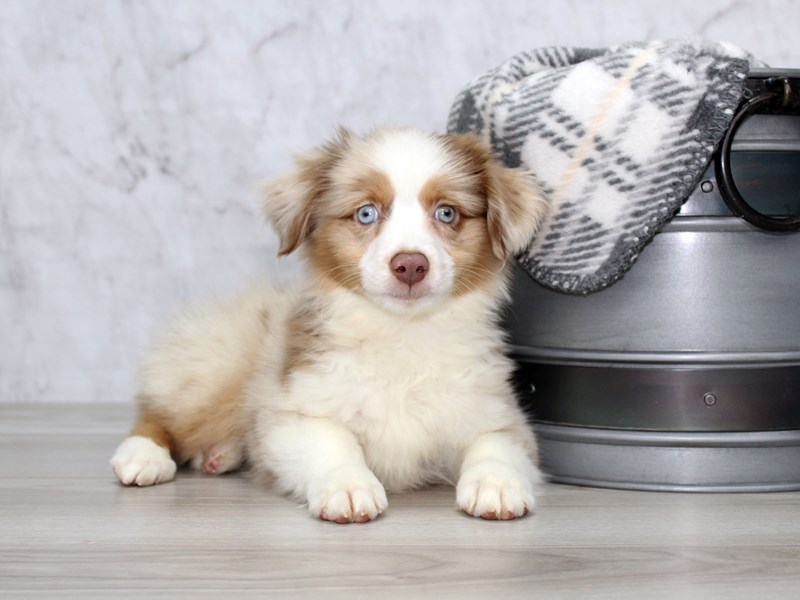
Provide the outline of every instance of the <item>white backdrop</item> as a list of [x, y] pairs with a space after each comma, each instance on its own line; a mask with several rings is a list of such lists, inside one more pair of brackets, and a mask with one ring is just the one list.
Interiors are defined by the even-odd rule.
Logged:
[[443, 130], [450, 101], [468, 80], [520, 50], [549, 45], [605, 46], [626, 41], [698, 35], [737, 43], [773, 66], [800, 67], [800, 3], [793, 0], [752, 1], [682, 0], [537, 1], [423, 0], [262, 1], [250, 0], [5, 0], [0, 3], [0, 402], [128, 402], [135, 390], [136, 366], [155, 330], [183, 303], [226, 295], [255, 277], [292, 278], [297, 263], [275, 260], [276, 241], [259, 216], [256, 182], [287, 168], [291, 153], [324, 140], [339, 122], [362, 132], [375, 124], [394, 123]]

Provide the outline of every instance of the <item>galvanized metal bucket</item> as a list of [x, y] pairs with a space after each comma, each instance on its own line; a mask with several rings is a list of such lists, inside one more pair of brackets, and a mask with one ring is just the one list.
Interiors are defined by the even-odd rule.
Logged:
[[562, 294], [539, 285], [520, 269], [515, 276], [512, 307], [507, 320], [518, 370], [517, 383], [520, 395], [533, 416], [538, 435], [543, 468], [555, 482], [634, 489], [686, 491], [767, 491], [800, 489], [800, 232], [800, 90], [800, 71], [751, 71], [743, 104], [705, 177], [674, 219], [659, 232], [624, 278], [606, 290], [585, 297]]

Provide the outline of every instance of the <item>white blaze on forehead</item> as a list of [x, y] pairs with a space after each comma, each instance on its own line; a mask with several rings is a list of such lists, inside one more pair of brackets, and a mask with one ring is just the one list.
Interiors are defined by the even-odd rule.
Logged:
[[439, 141], [434, 137], [423, 132], [411, 130], [391, 130], [371, 141], [373, 151], [370, 160], [375, 167], [387, 175], [396, 193], [396, 200], [418, 199], [418, 195], [425, 184], [431, 177], [447, 169], [448, 163], [447, 153]]
[[370, 161], [376, 168], [387, 175], [395, 193], [389, 217], [377, 243], [388, 253], [406, 250], [435, 253], [436, 236], [428, 225], [429, 216], [420, 201], [420, 193], [425, 185], [432, 177], [446, 169], [448, 157], [441, 144], [435, 137], [424, 132], [400, 129], [388, 131], [371, 141], [372, 155]]
[[435, 240], [432, 232], [427, 226], [428, 216], [416, 197], [403, 194], [398, 194], [392, 205], [391, 212], [382, 232], [378, 237], [379, 243], [386, 253], [394, 253], [402, 251], [413, 251], [429, 253]]

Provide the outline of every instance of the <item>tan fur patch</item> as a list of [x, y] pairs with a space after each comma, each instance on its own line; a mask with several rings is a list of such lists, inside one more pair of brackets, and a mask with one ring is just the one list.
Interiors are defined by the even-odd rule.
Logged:
[[206, 453], [213, 448], [230, 441], [237, 445], [242, 438], [243, 427], [241, 422], [244, 386], [251, 376], [250, 371], [224, 385], [200, 407], [190, 414], [171, 417], [165, 411], [158, 408], [166, 403], [164, 398], [140, 397], [140, 418], [130, 434], [148, 437], [157, 444], [168, 449], [178, 464], [183, 464], [197, 455]]
[[185, 423], [176, 424], [173, 436], [177, 446], [176, 453], [182, 463], [200, 453], [206, 453], [212, 448], [228, 442], [241, 440], [243, 429], [241, 420], [244, 389], [250, 373], [245, 377], [232, 381], [222, 387], [204, 409], [189, 416]]
[[490, 246], [490, 240], [485, 217], [480, 217], [463, 219], [458, 236], [458, 242], [450, 248], [450, 252], [455, 264], [456, 272], [454, 295], [462, 295], [476, 290], [493, 280], [502, 272], [504, 262], [489, 250]]
[[172, 437], [161, 420], [152, 415], [143, 412], [130, 432], [129, 436], [140, 436], [148, 438], [158, 445], [169, 450], [171, 453], [174, 449]]
[[491, 163], [487, 165], [488, 177], [487, 195], [489, 199], [489, 209], [487, 213], [487, 225], [494, 253], [506, 261], [525, 248], [532, 238], [545, 214], [546, 205], [538, 188], [529, 173], [521, 169], [510, 169]]
[[352, 140], [352, 135], [347, 129], [341, 129], [336, 138], [321, 147], [295, 158], [296, 168], [285, 175], [265, 184], [264, 189], [265, 194], [264, 207], [280, 239], [279, 257], [291, 253], [310, 235], [315, 226], [315, 210], [318, 206], [318, 199], [330, 190], [332, 173], [334, 167], [347, 150]]
[[369, 243], [377, 234], [379, 226], [363, 227], [353, 219], [326, 219], [321, 222], [313, 237], [306, 246], [306, 256], [316, 282], [326, 290], [338, 286], [355, 291], [362, 291], [360, 266], [359, 261]]
[[479, 181], [481, 192], [487, 201], [487, 226], [492, 249], [496, 257], [504, 261], [523, 250], [532, 237], [545, 213], [546, 206], [538, 187], [530, 174], [526, 170], [507, 168], [497, 163], [486, 144], [479, 138], [472, 134], [443, 135], [444, 144], [459, 157], [463, 169], [468, 173], [474, 174]]
[[286, 383], [291, 373], [313, 364], [313, 357], [319, 351], [321, 338], [320, 327], [320, 313], [317, 307], [310, 303], [300, 305], [287, 323], [286, 344], [283, 364], [280, 376], [282, 383]]
[[433, 176], [423, 186], [419, 195], [419, 202], [431, 216], [436, 207], [443, 205], [453, 206], [461, 216], [470, 217], [484, 216], [486, 212], [486, 201], [482, 186], [482, 178], [472, 174], [456, 172], [449, 172]]
[[477, 185], [485, 190], [487, 184], [486, 175], [486, 169], [487, 165], [494, 163], [494, 159], [486, 143], [475, 134], [467, 133], [465, 134], [449, 134], [441, 137], [445, 146], [456, 158], [458, 170], [466, 175], [472, 176], [478, 179]]
[[373, 203], [378, 207], [381, 214], [384, 218], [388, 215], [393, 200], [395, 196], [395, 191], [387, 176], [383, 173], [375, 169], [371, 169], [364, 174], [347, 183], [345, 186], [349, 193], [358, 198], [358, 200], [350, 204], [356, 204], [355, 209], [368, 203]]
[[[321, 204], [321, 215], [313, 234], [309, 238], [306, 248], [306, 258], [315, 275], [323, 286], [339, 286], [356, 291], [361, 291], [361, 277], [359, 262], [368, 245], [379, 233], [390, 212], [395, 193], [387, 175], [373, 169], [365, 172], [354, 173], [349, 177], [345, 172], [339, 175], [344, 179], [336, 185]], [[379, 221], [372, 225], [362, 225], [354, 218], [357, 208], [369, 203], [376, 204], [379, 212]]]
[[319, 204], [316, 209], [316, 213], [319, 220], [328, 219], [354, 219], [357, 209], [367, 204], [374, 204], [378, 207], [380, 214], [384, 217], [389, 213], [395, 192], [387, 176], [374, 168], [364, 172], [363, 168], [354, 173], [349, 173], [350, 169], [346, 168], [335, 174], [339, 180], [331, 183], [329, 192]]

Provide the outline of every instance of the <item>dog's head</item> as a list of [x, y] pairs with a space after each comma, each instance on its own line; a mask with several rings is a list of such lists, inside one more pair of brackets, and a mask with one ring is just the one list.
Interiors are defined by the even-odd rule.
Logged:
[[266, 184], [266, 211], [280, 238], [280, 255], [287, 254], [302, 246], [313, 272], [323, 284], [344, 287], [392, 311], [422, 311], [447, 298], [498, 287], [506, 261], [526, 247], [543, 217], [546, 206], [532, 177], [523, 170], [506, 168], [496, 163], [486, 145], [473, 135], [436, 135], [410, 129], [379, 129], [361, 138], [343, 130], [335, 140], [296, 159], [296, 169]]

